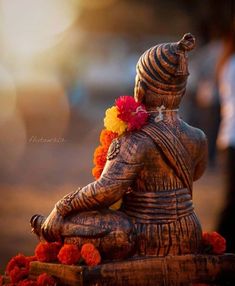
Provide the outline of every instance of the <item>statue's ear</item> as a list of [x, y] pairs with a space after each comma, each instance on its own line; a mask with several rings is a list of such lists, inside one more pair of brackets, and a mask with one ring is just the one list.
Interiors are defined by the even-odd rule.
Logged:
[[135, 99], [139, 102], [140, 102], [144, 104], [145, 102], [145, 95], [147, 90], [147, 86], [146, 83], [141, 80], [138, 80], [138, 81], [135, 87]]

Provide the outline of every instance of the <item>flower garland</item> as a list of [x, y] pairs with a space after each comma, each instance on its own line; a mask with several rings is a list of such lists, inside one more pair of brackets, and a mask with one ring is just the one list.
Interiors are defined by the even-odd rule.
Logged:
[[29, 270], [31, 261], [49, 262], [55, 262], [68, 265], [79, 265], [84, 264], [90, 266], [94, 266], [98, 265], [101, 261], [101, 257], [99, 252], [97, 248], [91, 243], [86, 243], [82, 245], [80, 250], [76, 245], [70, 244], [63, 244], [56, 242], [51, 243], [45, 242], [40, 242], [35, 249], [35, 256], [31, 256], [27, 257], [22, 254], [19, 254], [12, 258], [10, 260], [7, 265], [5, 273], [6, 275], [5, 277], [0, 275], [0, 286], [6, 285], [15, 286], [53, 286], [57, 285], [56, 279], [49, 275], [44, 273], [38, 276], [37, 280], [33, 280], [29, 278]]
[[93, 162], [95, 166], [92, 170], [93, 175], [97, 180], [99, 178], [105, 166], [107, 153], [110, 145], [113, 140], [114, 139], [128, 131], [138, 130], [147, 123], [148, 118], [148, 114], [144, 105], [138, 102], [131, 96], [121, 96], [115, 101], [115, 105], [107, 109], [105, 115], [104, 122], [104, 126], [106, 129], [101, 130], [100, 139], [100, 145], [95, 149]]

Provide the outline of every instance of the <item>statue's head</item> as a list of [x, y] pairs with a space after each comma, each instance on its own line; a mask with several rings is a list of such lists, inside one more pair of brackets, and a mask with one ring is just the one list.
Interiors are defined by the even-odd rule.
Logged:
[[136, 100], [145, 104], [145, 105], [148, 110], [152, 110], [163, 105], [169, 109], [174, 109], [178, 107], [185, 92], [187, 79], [189, 74], [188, 69], [187, 56], [187, 52], [192, 50], [195, 46], [195, 37], [189, 33], [184, 35], [180, 41], [175, 43], [167, 43], [156, 45], [145, 52], [140, 58], [136, 67], [136, 78], [134, 95]]

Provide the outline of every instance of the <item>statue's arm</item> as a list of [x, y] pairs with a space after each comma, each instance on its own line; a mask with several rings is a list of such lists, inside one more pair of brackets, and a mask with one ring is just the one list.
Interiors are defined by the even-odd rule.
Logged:
[[57, 203], [56, 206], [58, 213], [64, 217], [73, 212], [80, 212], [88, 210], [93, 210], [108, 207], [120, 199], [128, 190], [137, 176], [143, 165], [141, 158], [143, 153], [143, 148], [140, 147], [134, 136], [133, 137], [129, 136], [129, 138], [123, 138], [110, 146], [109, 153], [112, 155], [108, 155], [109, 159], [107, 161], [103, 172], [100, 178], [96, 181], [66, 196]]

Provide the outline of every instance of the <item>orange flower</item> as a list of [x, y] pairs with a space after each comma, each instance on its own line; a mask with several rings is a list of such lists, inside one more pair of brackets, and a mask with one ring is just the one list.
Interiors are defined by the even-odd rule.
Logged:
[[87, 243], [82, 246], [81, 253], [82, 257], [87, 265], [90, 266], [94, 266], [98, 265], [101, 261], [101, 257], [99, 252], [95, 247], [94, 245], [90, 243]]
[[113, 140], [114, 139], [118, 137], [118, 133], [110, 131], [106, 129], [103, 129], [101, 132], [100, 137], [100, 141], [102, 145], [108, 148]]
[[58, 258], [61, 263], [64, 264], [70, 265], [78, 263], [80, 259], [81, 255], [81, 254], [77, 246], [72, 244], [65, 244], [61, 249], [58, 255]]
[[103, 168], [106, 162], [107, 151], [108, 151], [107, 147], [106, 147], [99, 145], [95, 150], [94, 154], [94, 158], [93, 160], [94, 164]]
[[210, 248], [209, 251], [210, 252], [214, 254], [222, 254], [225, 252], [226, 248], [226, 241], [221, 235], [216, 232], [208, 233], [209, 232], [204, 232], [203, 235], [202, 240], [203, 238], [203, 243], [204, 247], [208, 247]]
[[38, 276], [37, 281], [37, 286], [55, 286], [56, 284], [56, 282], [53, 277], [52, 277], [46, 273], [42, 273], [42, 274]]
[[92, 174], [95, 178], [96, 180], [100, 178], [98, 177], [100, 177], [103, 170], [103, 168], [96, 166], [92, 169]]
[[57, 260], [57, 256], [61, 247], [61, 244], [57, 242], [49, 243], [44, 243], [40, 242], [35, 249], [35, 255], [40, 262], [52, 262]]

